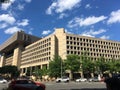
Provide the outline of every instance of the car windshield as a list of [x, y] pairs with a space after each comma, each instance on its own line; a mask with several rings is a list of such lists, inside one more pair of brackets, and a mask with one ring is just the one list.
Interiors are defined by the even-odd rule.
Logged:
[[65, 79], [69, 77], [64, 76], [61, 78]]

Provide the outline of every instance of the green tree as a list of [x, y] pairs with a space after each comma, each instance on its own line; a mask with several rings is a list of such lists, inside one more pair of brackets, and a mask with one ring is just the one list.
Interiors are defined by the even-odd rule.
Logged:
[[34, 71], [34, 75], [35, 75], [37, 79], [42, 79], [42, 75], [41, 68], [40, 70], [37, 66]]
[[116, 60], [112, 61], [114, 60], [108, 62], [109, 66], [109, 72], [111, 73], [115, 73], [120, 72], [120, 61], [118, 60]]
[[110, 67], [109, 63], [106, 61], [105, 60], [105, 59], [106, 58], [102, 57], [97, 60], [99, 61], [96, 61], [96, 70], [98, 74], [102, 74], [107, 71], [109, 71]]
[[87, 57], [87, 58], [82, 60], [82, 67], [83, 73], [87, 75], [87, 77], [90, 77], [90, 74], [95, 72], [95, 63], [93, 62]]
[[78, 72], [80, 69], [80, 62], [79, 61], [80, 57], [77, 55], [68, 55], [66, 60], [65, 61], [65, 66], [66, 70], [69, 70], [70, 72], [70, 76], [71, 74], [70, 78], [73, 79], [73, 74], [74, 72]]
[[80, 65], [81, 65], [80, 69], [83, 73], [83, 74], [87, 76], [85, 77], [91, 77], [91, 74], [95, 72], [95, 62], [92, 61], [90, 57], [88, 57], [88, 53], [90, 53], [86, 51], [85, 53], [84, 51], [80, 57]]
[[40, 73], [42, 74], [39, 75], [44, 76], [49, 74], [49, 70], [43, 67], [44, 68], [40, 69]]
[[[49, 76], [51, 77], [55, 77], [56, 78], [61, 76], [61, 63], [62, 65], [63, 61], [60, 56], [56, 55], [55, 55], [53, 59], [53, 60], [50, 61], [49, 66]], [[63, 74], [65, 72], [64, 69], [64, 68], [62, 68], [62, 69]], [[62, 67], [65, 67], [63, 65]]]
[[1, 74], [8, 74], [12, 77], [10, 78], [18, 77], [20, 73], [17, 67], [15, 66], [7, 65], [9, 66], [3, 66], [0, 71]]

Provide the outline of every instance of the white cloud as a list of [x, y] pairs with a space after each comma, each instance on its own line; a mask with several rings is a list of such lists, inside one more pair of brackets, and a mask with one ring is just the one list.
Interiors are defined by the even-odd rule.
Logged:
[[27, 33], [32, 35], [32, 31], [30, 31]]
[[71, 28], [79, 26], [79, 25], [81, 21], [80, 22], [81, 19], [77, 17], [75, 17], [75, 18], [68, 22], [68, 27]]
[[69, 31], [66, 29], [65, 28], [65, 32], [69, 34], [73, 34], [73, 33]]
[[97, 31], [95, 31], [92, 29], [89, 31], [84, 31], [81, 35], [85, 36], [94, 37], [97, 35], [101, 34], [102, 33], [106, 32], [106, 30], [105, 29], [101, 29]]
[[1, 15], [0, 16], [0, 22], [5, 22], [9, 24], [14, 24], [16, 20], [14, 20], [16, 19], [8, 14], [3, 14]]
[[29, 20], [27, 19], [23, 19], [22, 22], [17, 23], [18, 26], [27, 26], [29, 24]]
[[87, 9], [87, 8], [90, 9], [91, 8], [90, 4], [88, 4], [84, 7]]
[[0, 25], [0, 29], [6, 28], [8, 25], [9, 24], [3, 23], [1, 24]]
[[16, 0], [11, 0], [7, 3], [3, 3], [1, 6], [2, 10], [7, 10], [15, 1]]
[[25, 0], [25, 2], [29, 3], [33, 0]]
[[50, 33], [52, 31], [48, 30], [46, 30], [42, 32], [42, 35], [46, 35]]
[[118, 22], [120, 22], [120, 8], [119, 10], [111, 12], [110, 18], [109, 19], [107, 23], [110, 24]]
[[24, 9], [24, 5], [20, 4], [19, 3], [18, 8], [19, 10], [23, 10]]
[[21, 29], [15, 26], [16, 27], [7, 28], [9, 29], [5, 30], [5, 33], [8, 34], [12, 34], [16, 32], [21, 30]]
[[110, 37], [111, 36], [106, 36], [104, 35], [99, 38], [104, 39], [109, 39]]
[[51, 5], [50, 7], [49, 5], [49, 7], [46, 11], [47, 14], [52, 14], [53, 12], [53, 11], [57, 13], [62, 13], [67, 10], [71, 10], [76, 7], [78, 7], [80, 2], [82, 1], [80, 0], [56, 0], [58, 1], [54, 1]]
[[95, 37], [96, 36], [89, 35], [85, 33], [80, 34], [83, 36], [91, 37]]
[[57, 3], [53, 2], [51, 5], [46, 11], [47, 14], [52, 14], [52, 10], [55, 9], [56, 5], [57, 7]]
[[60, 19], [64, 19], [63, 18], [68, 16], [68, 15], [63, 13], [61, 14], [60, 15], [58, 18]]
[[97, 17], [93, 16], [90, 16], [92, 17], [88, 17], [84, 19], [85, 18], [80, 18], [76, 17], [70, 21], [68, 23], [68, 27], [73, 28], [71, 27], [82, 26], [87, 26], [95, 24], [101, 21], [102, 21], [108, 17], [102, 16]]

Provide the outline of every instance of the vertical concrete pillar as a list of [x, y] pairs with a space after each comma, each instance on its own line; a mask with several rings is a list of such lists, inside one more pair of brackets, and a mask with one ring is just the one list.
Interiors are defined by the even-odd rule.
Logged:
[[23, 74], [23, 68], [21, 68], [20, 71], [20, 76], [24, 75]]
[[43, 69], [43, 65], [41, 65], [41, 69]]
[[19, 46], [14, 49], [13, 60], [12, 65], [14, 65], [18, 67], [19, 70], [20, 68], [20, 64], [21, 58], [22, 46], [19, 45]]
[[47, 69], [49, 69], [49, 64], [47, 64]]
[[28, 68], [25, 68], [25, 73], [27, 73]]
[[5, 53], [2, 54], [0, 60], [1, 58], [0, 63], [0, 67], [3, 67], [5, 63]]
[[[66, 52], [67, 48], [66, 50], [66, 34], [64, 28], [60, 28], [55, 30], [55, 34], [57, 38], [57, 45], [58, 43], [57, 47], [60, 47], [56, 49], [58, 49], [58, 54], [62, 59], [66, 59], [67, 50]], [[56, 47], [55, 46], [55, 48], [56, 48]]]

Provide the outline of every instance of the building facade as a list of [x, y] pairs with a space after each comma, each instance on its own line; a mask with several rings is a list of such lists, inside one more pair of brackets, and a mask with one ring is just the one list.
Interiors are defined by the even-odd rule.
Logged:
[[49, 62], [53, 59], [54, 55], [58, 55], [61, 56], [62, 59], [66, 59], [66, 56], [70, 54], [82, 55], [83, 52], [87, 52], [87, 56], [90, 57], [91, 60], [97, 60], [101, 57], [104, 57], [105, 59], [106, 60], [117, 59], [115, 60], [120, 59], [120, 42], [108, 40], [106, 40], [95, 38], [77, 35], [73, 34], [69, 34], [65, 32], [64, 28], [58, 28], [60, 29], [56, 29], [54, 33], [46, 37], [42, 38], [41, 38], [26, 34], [22, 31], [16, 33], [4, 43], [0, 46], [0, 55], [1, 53], [0, 61], [0, 65], [1, 67], [7, 65], [16, 65], [20, 70], [21, 68], [21, 73], [24, 74], [28, 71], [26, 70], [31, 67], [33, 71], [36, 67], [41, 68], [48, 68], [49, 66]]

